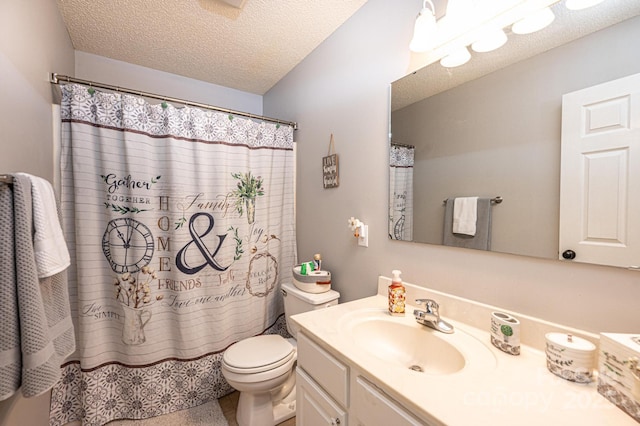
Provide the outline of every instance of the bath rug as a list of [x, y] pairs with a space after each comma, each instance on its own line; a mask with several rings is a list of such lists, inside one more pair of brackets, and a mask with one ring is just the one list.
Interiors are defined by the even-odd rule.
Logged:
[[228, 423], [217, 400], [212, 400], [202, 405], [168, 414], [143, 420], [117, 420], [109, 423], [109, 426], [228, 426]]

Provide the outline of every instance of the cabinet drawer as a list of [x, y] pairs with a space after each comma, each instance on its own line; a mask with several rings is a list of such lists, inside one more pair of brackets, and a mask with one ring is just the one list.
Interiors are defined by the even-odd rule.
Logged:
[[297, 338], [298, 364], [305, 371], [340, 404], [344, 407], [348, 407], [348, 367], [334, 357], [311, 340], [303, 333], [299, 332]]
[[389, 397], [383, 393], [374, 385], [362, 377], [358, 376], [356, 380], [353, 401], [353, 410], [359, 424], [368, 425], [382, 425], [407, 426], [424, 426], [425, 424], [417, 419]]
[[347, 413], [328, 396], [319, 385], [299, 367], [296, 370], [296, 423], [309, 426], [347, 426]]

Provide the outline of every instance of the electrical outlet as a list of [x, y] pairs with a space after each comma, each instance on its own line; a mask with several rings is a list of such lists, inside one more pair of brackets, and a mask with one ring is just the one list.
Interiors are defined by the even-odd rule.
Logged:
[[363, 225], [361, 228], [360, 236], [358, 238], [358, 244], [359, 246], [368, 247], [368, 225]]

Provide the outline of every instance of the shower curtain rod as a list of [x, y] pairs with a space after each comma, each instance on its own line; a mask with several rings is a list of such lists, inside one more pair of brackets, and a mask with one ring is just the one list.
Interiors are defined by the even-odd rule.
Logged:
[[86, 85], [93, 87], [134, 95], [180, 104], [231, 114], [284, 125], [292, 126], [294, 130], [297, 130], [297, 123], [253, 114], [245, 112], [228, 109], [186, 100], [170, 97], [155, 94], [111, 85], [84, 80], [52, 72], [50, 80], [51, 84], [76, 83]]

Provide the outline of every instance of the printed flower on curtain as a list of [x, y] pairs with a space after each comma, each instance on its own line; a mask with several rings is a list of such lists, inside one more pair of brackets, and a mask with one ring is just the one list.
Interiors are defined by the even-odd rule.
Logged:
[[[114, 280], [114, 285], [116, 289], [116, 299], [121, 302], [124, 315], [124, 320], [122, 336], [122, 340], [125, 344], [134, 345], [144, 343], [146, 339], [144, 332], [144, 328], [151, 318], [152, 314], [151, 311], [143, 308], [152, 303], [151, 290], [150, 283], [157, 278], [155, 271], [147, 266], [143, 266], [135, 275], [129, 272], [117, 276]], [[164, 296], [160, 294], [155, 297], [156, 302], [162, 300]]]
[[253, 223], [255, 219], [255, 203], [257, 196], [264, 196], [263, 181], [262, 177], [253, 177], [250, 171], [246, 173], [232, 173], [232, 177], [239, 180], [237, 187], [232, 193], [236, 199], [236, 208], [241, 217], [245, 208], [246, 208], [247, 218], [249, 224]]
[[264, 247], [266, 247], [267, 243], [272, 240], [280, 240], [277, 236], [273, 234], [269, 235], [264, 234], [250, 249], [251, 254], [255, 254], [258, 250], [258, 244], [260, 244]]
[[[149, 285], [152, 281], [157, 278], [155, 271], [147, 266], [143, 266], [139, 272], [135, 275], [128, 272], [118, 276], [114, 281], [114, 285], [116, 288], [116, 299], [130, 307], [134, 308], [138, 308], [151, 303], [151, 290]], [[163, 294], [158, 294], [155, 299], [159, 301], [163, 299]], [[142, 273], [142, 279], [139, 278]]]

